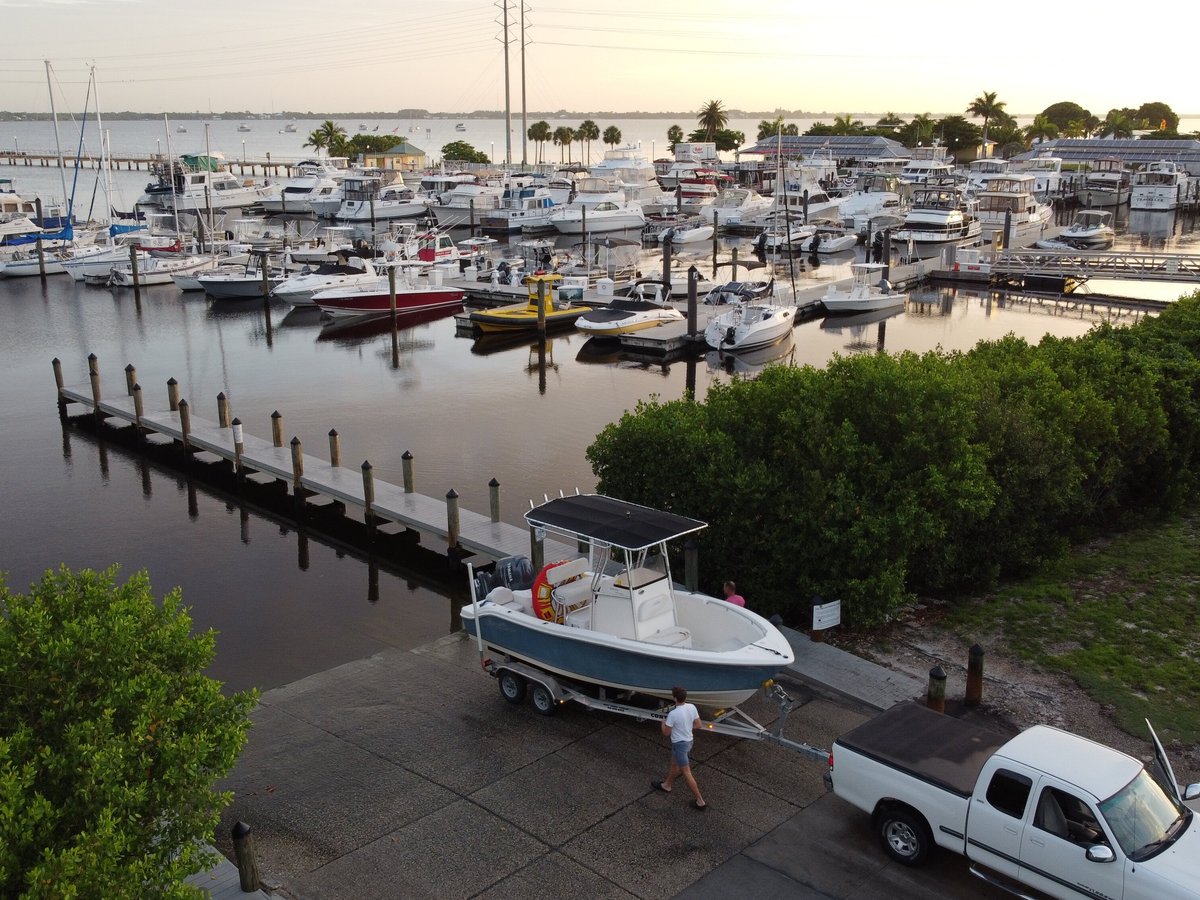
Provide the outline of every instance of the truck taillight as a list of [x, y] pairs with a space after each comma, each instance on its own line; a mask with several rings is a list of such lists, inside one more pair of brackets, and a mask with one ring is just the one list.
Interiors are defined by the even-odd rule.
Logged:
[[828, 764], [831, 771], [834, 767], [834, 759], [833, 750], [829, 750]]

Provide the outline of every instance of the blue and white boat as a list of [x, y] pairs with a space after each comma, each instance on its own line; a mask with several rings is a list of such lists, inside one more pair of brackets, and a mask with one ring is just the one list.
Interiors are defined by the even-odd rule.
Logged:
[[683, 590], [672, 582], [666, 543], [703, 529], [707, 523], [599, 495], [574, 495], [551, 500], [526, 513], [528, 525], [587, 544], [588, 557], [550, 563], [534, 576], [531, 567], [506, 563], [501, 574], [475, 579], [472, 602], [460, 610], [465, 630], [480, 643], [480, 651], [501, 654], [562, 678], [611, 691], [668, 699], [673, 685], [687, 687], [689, 700], [706, 707], [731, 707], [748, 699], [774, 674], [795, 660], [789, 643], [774, 625], [752, 611], [706, 595]]

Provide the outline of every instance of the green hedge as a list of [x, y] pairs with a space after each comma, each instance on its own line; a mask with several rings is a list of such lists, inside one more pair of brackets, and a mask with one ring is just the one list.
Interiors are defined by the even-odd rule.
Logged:
[[724, 578], [735, 578], [755, 610], [800, 619], [813, 596], [842, 599], [845, 622], [863, 626], [884, 621], [916, 594], [941, 595], [984, 587], [1062, 554], [1070, 542], [1129, 521], [1174, 511], [1196, 492], [1195, 462], [1200, 449], [1200, 300], [1198, 293], [1126, 329], [1100, 325], [1082, 339], [1047, 338], [1035, 346], [1010, 336], [966, 352], [837, 357], [824, 369], [771, 366], [756, 379], [714, 384], [703, 401], [647, 402], [604, 429], [587, 451], [601, 492], [710, 521], [700, 538], [702, 587], [712, 592]]

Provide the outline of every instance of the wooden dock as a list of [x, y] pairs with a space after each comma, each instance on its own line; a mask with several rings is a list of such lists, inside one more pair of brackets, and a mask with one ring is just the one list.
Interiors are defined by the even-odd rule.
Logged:
[[89, 381], [84, 384], [65, 384], [60, 359], [53, 362], [61, 416], [70, 403], [80, 406], [100, 421], [110, 419], [134, 428], [144, 436], [157, 434], [176, 442], [191, 457], [206, 453], [230, 465], [240, 479], [257, 472], [287, 486], [301, 514], [310, 497], [323, 496], [360, 511], [369, 526], [389, 523], [446, 540], [450, 557], [461, 559], [475, 554], [490, 561], [516, 555], [530, 556], [539, 568], [542, 560], [575, 556], [577, 548], [545, 539], [544, 532], [500, 522], [499, 483], [492, 479], [490, 516], [460, 509], [457, 492], [451, 488], [441, 500], [412, 490], [412, 454], [404, 454], [404, 484], [400, 486], [376, 479], [368, 460], [357, 469], [340, 465], [340, 441], [335, 429], [330, 432], [330, 460], [305, 453], [298, 436], [284, 445], [282, 416], [277, 412], [272, 417], [272, 440], [265, 440], [245, 433], [240, 420], [231, 417], [224, 393], [217, 397], [217, 422], [194, 415], [173, 378], [167, 384], [166, 405], [147, 408], [132, 364], [126, 368], [126, 391], [113, 397], [101, 392], [98, 361], [94, 355], [88, 357]]

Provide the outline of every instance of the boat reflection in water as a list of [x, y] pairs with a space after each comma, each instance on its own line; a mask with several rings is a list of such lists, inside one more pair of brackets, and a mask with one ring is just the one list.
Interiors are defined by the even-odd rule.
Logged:
[[[904, 311], [904, 307], [894, 307], [888, 309], [874, 310], [856, 314], [831, 316], [825, 318], [820, 325], [821, 330], [837, 334], [849, 333], [851, 339], [845, 346], [847, 350], [864, 352], [885, 350], [886, 321]], [[873, 324], [878, 325], [874, 342], [867, 338], [868, 328]]]
[[793, 331], [788, 331], [777, 343], [751, 350], [732, 353], [711, 350], [706, 353], [705, 358], [709, 370], [714, 372], [723, 371], [728, 374], [749, 377], [759, 374], [768, 364], [790, 364], [795, 351], [795, 339]]
[[[330, 342], [353, 346], [359, 345], [381, 335], [391, 334], [392, 328], [392, 316], [388, 313], [339, 318], [325, 322], [316, 338], [317, 342]], [[445, 318], [460, 312], [462, 308], [461, 305], [397, 313], [395, 321], [397, 332], [405, 332], [425, 324]], [[432, 342], [422, 342], [421, 346], [433, 346]]]
[[621, 346], [619, 337], [611, 336], [595, 336], [587, 339], [580, 348], [576, 356], [576, 362], [588, 364], [611, 364], [619, 362], [621, 358]]

